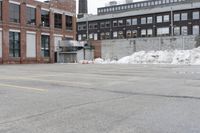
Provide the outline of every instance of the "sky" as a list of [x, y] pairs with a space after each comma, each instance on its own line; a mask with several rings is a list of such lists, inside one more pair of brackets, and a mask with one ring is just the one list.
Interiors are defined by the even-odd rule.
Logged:
[[[106, 3], [107, 3], [112, 0], [88, 0], [88, 10], [89, 14], [97, 14], [97, 8], [102, 7], [104, 7]], [[134, 2], [141, 1], [143, 0], [133, 0]], [[77, 10], [78, 8], [78, 0], [76, 0], [77, 2]], [[126, 0], [116, 0], [122, 2]], [[43, 0], [37, 0], [40, 1], [45, 1]]]

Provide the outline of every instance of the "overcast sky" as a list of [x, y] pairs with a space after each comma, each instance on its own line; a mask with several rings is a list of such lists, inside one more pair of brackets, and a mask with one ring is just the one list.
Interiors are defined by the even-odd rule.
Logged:
[[[112, 0], [88, 0], [88, 10], [89, 14], [96, 14], [97, 12], [97, 8], [100, 7], [104, 7], [106, 3], [107, 3]], [[133, 0], [134, 2], [139, 1], [144, 1], [142, 0]], [[77, 10], [78, 8], [78, 1], [80, 0], [76, 0], [77, 2]], [[126, 0], [116, 0], [122, 2]], [[43, 0], [37, 0], [40, 1], [45, 1]]]

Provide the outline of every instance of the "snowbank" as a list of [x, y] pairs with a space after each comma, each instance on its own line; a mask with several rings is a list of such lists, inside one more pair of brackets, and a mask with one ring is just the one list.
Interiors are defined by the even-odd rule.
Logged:
[[200, 47], [195, 49], [189, 50], [183, 50], [165, 51], [153, 51], [147, 52], [143, 51], [137, 52], [129, 56], [124, 57], [120, 59], [118, 61], [112, 60], [114, 61], [108, 60], [104, 60], [100, 58], [95, 59], [93, 63], [96, 64], [173, 64], [194, 65], [200, 65]]

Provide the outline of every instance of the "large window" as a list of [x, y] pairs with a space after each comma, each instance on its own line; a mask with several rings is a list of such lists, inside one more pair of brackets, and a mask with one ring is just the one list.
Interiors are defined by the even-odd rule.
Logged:
[[142, 18], [141, 19], [141, 24], [146, 24], [146, 17]]
[[174, 21], [180, 21], [180, 14], [174, 14]]
[[147, 29], [147, 36], [149, 37], [153, 36], [153, 30], [151, 29]]
[[20, 12], [20, 5], [15, 4], [11, 3], [10, 2], [9, 10], [9, 14], [10, 22], [14, 22], [19, 23], [20, 21], [20, 14], [19, 16]]
[[164, 27], [160, 28], [157, 28], [157, 36], [165, 36], [169, 35], [169, 27]]
[[9, 56], [12, 57], [20, 57], [20, 33], [18, 32], [9, 32]]
[[193, 35], [199, 35], [199, 25], [194, 25], [193, 28]]
[[142, 29], [141, 32], [141, 37], [146, 37], [146, 29]]
[[147, 23], [149, 24], [153, 23], [153, 17], [147, 17]]
[[68, 30], [72, 30], [73, 28], [73, 21], [72, 16], [66, 16], [66, 29]]
[[41, 13], [41, 20], [42, 26], [47, 27], [51, 26], [50, 25], [50, 18], [49, 20], [50, 16], [49, 11], [42, 10]]
[[27, 7], [27, 24], [34, 25], [35, 25], [36, 21], [36, 12], [35, 8]]
[[60, 28], [61, 30], [62, 26], [62, 14], [55, 13], [54, 16], [54, 27], [56, 28]]
[[200, 13], [199, 15], [199, 11], [195, 11], [194, 13], [193, 11], [193, 17], [194, 21], [195, 19], [199, 19]]
[[127, 19], [126, 22], [126, 26], [131, 26], [131, 19]]
[[50, 53], [49, 54], [50, 49], [49, 51], [50, 45], [50, 37], [47, 35], [42, 35], [41, 38], [41, 56], [44, 57], [49, 57]]
[[181, 35], [188, 35], [188, 27], [186, 26], [182, 26], [181, 29]]
[[132, 19], [132, 25], [137, 25], [137, 18], [133, 18], [135, 19]]
[[188, 20], [188, 13], [181, 13], [181, 19], [182, 21], [187, 20]]
[[170, 19], [169, 15], [164, 15], [163, 18], [164, 23], [165, 22], [169, 22], [170, 20]]
[[124, 25], [123, 20], [118, 20], [118, 26], [123, 26]]
[[163, 19], [162, 21], [162, 16], [157, 16], [157, 23], [162, 23]]
[[174, 27], [174, 35], [176, 36], [180, 35], [180, 27]]

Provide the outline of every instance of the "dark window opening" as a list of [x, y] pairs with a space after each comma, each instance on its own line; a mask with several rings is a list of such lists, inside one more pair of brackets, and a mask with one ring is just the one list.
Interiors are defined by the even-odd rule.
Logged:
[[9, 56], [12, 57], [20, 57], [20, 33], [16, 32], [9, 32]]

